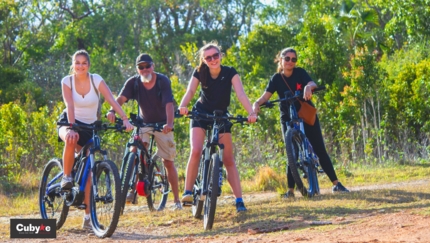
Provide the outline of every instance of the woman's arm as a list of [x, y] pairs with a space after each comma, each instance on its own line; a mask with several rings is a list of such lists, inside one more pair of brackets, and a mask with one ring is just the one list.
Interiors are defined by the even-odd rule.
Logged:
[[192, 77], [188, 85], [187, 90], [182, 99], [180, 103], [179, 108], [180, 114], [186, 114], [188, 113], [188, 109], [187, 107], [193, 97], [198, 87], [200, 82], [197, 78], [193, 77]]
[[232, 80], [232, 84], [238, 99], [242, 104], [245, 109], [248, 113], [249, 114], [248, 119], [249, 122], [255, 122], [257, 117], [253, 110], [250, 102], [247, 96], [244, 91], [242, 83], [238, 74], [237, 74], [233, 76]]
[[68, 122], [71, 123], [75, 123], [74, 108], [74, 104], [73, 100], [72, 91], [70, 87], [63, 83], [62, 86], [62, 94], [64, 102], [67, 108], [67, 112]]
[[270, 100], [270, 99], [272, 95], [272, 93], [265, 91], [261, 97], [256, 100], [253, 104], [253, 109], [255, 113], [258, 113], [260, 110], [260, 106]]
[[313, 95], [312, 91], [316, 88], [317, 88], [317, 86], [315, 82], [313, 81], [309, 81], [305, 87], [304, 86], [303, 99], [308, 100], [310, 100], [312, 97], [312, 93]]
[[99, 87], [98, 89], [105, 99], [111, 106], [115, 111], [118, 115], [119, 114], [124, 123], [125, 128], [126, 126], [126, 131], [129, 131], [133, 129], [133, 127], [129, 122], [127, 116], [118, 103], [114, 98], [109, 88], [105, 82], [106, 81], [102, 80], [99, 85]]

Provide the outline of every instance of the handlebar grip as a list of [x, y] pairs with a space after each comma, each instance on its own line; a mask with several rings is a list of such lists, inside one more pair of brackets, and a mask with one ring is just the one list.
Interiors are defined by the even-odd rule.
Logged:
[[321, 86], [319, 86], [313, 90], [313, 92], [322, 91], [320, 90], [324, 90], [327, 88], [323, 85]]

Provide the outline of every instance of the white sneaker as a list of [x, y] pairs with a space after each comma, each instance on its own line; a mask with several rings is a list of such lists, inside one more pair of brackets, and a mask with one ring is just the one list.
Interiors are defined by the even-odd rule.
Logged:
[[91, 220], [89, 217], [87, 220], [85, 217], [82, 225], [82, 229], [87, 230], [92, 230]]
[[173, 211], [182, 210], [183, 209], [180, 201], [178, 201], [174, 203], [172, 211], [173, 209]]
[[62, 179], [61, 184], [61, 188], [64, 189], [71, 189], [73, 186], [73, 178], [69, 176], [63, 176]]
[[133, 190], [130, 190], [127, 194], [126, 199], [126, 203], [139, 204], [138, 203], [138, 197], [136, 196], [134, 203], [133, 202], [134, 194]]

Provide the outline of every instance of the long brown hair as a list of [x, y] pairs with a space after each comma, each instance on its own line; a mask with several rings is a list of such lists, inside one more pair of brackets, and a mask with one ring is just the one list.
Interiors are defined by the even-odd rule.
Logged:
[[213, 41], [209, 43], [200, 48], [199, 53], [198, 51], [199, 57], [199, 64], [197, 67], [197, 71], [199, 74], [201, 84], [203, 88], [207, 88], [206, 81], [208, 71], [209, 73], [209, 69], [208, 67], [204, 62], [204, 52], [208, 50], [213, 48], [217, 50], [220, 55], [220, 59], [221, 57], [221, 48], [216, 41]]
[[278, 63], [277, 72], [280, 73], [283, 71], [282, 63], [282, 59], [284, 58], [286, 54], [290, 52], [295, 54], [297, 58], [297, 52], [291, 47], [287, 47], [289, 48], [285, 48], [279, 52], [275, 58], [275, 62], [277, 62]]
[[72, 64], [71, 64], [69, 73], [70, 75], [74, 74], [74, 68], [76, 57], [80, 55], [84, 56], [87, 59], [89, 67], [90, 65], [90, 57], [87, 51], [85, 50], [79, 50], [75, 52], [72, 57]]

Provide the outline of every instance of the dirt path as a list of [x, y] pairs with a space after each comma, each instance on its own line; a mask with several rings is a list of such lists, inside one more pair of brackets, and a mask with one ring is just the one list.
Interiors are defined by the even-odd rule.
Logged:
[[[99, 239], [91, 234], [87, 234], [80, 230], [68, 230], [58, 235], [55, 242], [175, 242], [229, 242], [234, 243], [257, 242], [292, 242], [321, 243], [325, 242], [354, 243], [423, 242], [430, 242], [430, 197], [427, 192], [425, 203], [418, 208], [408, 208], [392, 211], [381, 210], [361, 213], [353, 213], [343, 217], [335, 217], [326, 221], [312, 222], [301, 220], [294, 221], [286, 225], [281, 225], [267, 229], [273, 231], [286, 226], [290, 229], [274, 232], [253, 234], [255, 229], [240, 226], [227, 233], [225, 231], [207, 236], [199, 234], [186, 233], [187, 237], [168, 233], [170, 225], [146, 227], [143, 229], [135, 224], [125, 227], [119, 227], [110, 239]], [[353, 191], [360, 191], [382, 189], [394, 189], [398, 188], [430, 185], [430, 180], [421, 180], [419, 181], [349, 188]], [[278, 194], [270, 192], [250, 194], [244, 196], [245, 201], [255, 204], [272, 200], [277, 200]], [[127, 211], [145, 214], [143, 206], [128, 206]], [[183, 222], [184, 227], [201, 227], [201, 223], [197, 225], [193, 220], [189, 222]], [[231, 201], [227, 196], [218, 201], [221, 207]], [[8, 223], [9, 218], [0, 217], [0, 224]], [[321, 194], [329, 194], [329, 190], [324, 190]], [[37, 242], [47, 242], [52, 240], [38, 240]], [[312, 225], [313, 223], [326, 224], [328, 225]], [[0, 241], [9, 240], [4, 238]]]

